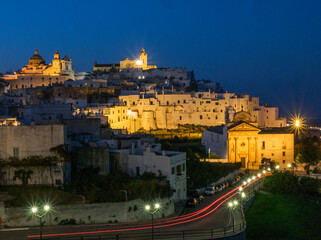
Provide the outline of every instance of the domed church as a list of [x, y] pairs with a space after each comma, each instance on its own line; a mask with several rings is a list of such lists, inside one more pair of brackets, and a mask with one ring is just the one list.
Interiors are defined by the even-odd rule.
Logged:
[[20, 69], [22, 71], [17, 71], [9, 77], [3, 79], [10, 83], [10, 87], [13, 89], [24, 88], [31, 88], [41, 86], [50, 86], [54, 84], [61, 84], [70, 79], [75, 80], [75, 74], [72, 65], [72, 61], [67, 55], [61, 59], [60, 53], [56, 50], [52, 63], [46, 64], [45, 60], [40, 56], [38, 50], [35, 50], [34, 55], [28, 60], [28, 64]]

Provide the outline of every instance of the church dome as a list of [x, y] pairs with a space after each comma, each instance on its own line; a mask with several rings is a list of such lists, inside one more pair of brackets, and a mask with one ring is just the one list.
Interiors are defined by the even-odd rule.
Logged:
[[38, 54], [38, 50], [35, 50], [35, 54], [29, 59], [29, 65], [36, 65], [45, 64], [45, 62], [43, 58]]

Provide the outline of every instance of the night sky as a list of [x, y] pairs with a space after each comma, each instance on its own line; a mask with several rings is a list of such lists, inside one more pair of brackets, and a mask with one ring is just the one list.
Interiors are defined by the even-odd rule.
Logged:
[[261, 102], [280, 107], [282, 116], [302, 111], [307, 117], [321, 116], [321, 2], [312, 0], [266, 1], [255, 0], [251, 1], [213, 1], [164, 1], [124, 1], [101, 1], [89, 0], [56, 1], [0, 1], [0, 72], [14, 71], [25, 65], [36, 49], [47, 62], [51, 61], [54, 51], [58, 49], [62, 55], [67, 54], [72, 60], [76, 71], [91, 71], [95, 59], [100, 63], [119, 62], [127, 57], [134, 58], [143, 46], [148, 54], [150, 64], [155, 64], [160, 67], [187, 67], [187, 69], [194, 70], [196, 79], [207, 79], [220, 82], [224, 89], [232, 92], [245, 93], [260, 97]]

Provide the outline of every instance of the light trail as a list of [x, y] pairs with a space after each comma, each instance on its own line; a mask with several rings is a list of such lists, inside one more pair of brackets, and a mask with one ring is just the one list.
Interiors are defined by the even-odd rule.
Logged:
[[[219, 198], [206, 207], [202, 209], [192, 213], [174, 217], [170, 218], [156, 220], [156, 224], [154, 221], [154, 228], [160, 228], [169, 227], [186, 223], [198, 220], [207, 216], [212, 213], [224, 203], [238, 193], [231, 194], [234, 192], [241, 186], [245, 189], [258, 180], [265, 177], [267, 175], [262, 175], [261, 177], [257, 177], [256, 179], [245, 185], [243, 184], [235, 188]], [[59, 233], [49, 234], [43, 235], [43, 237], [66, 236], [79, 235], [96, 234], [103, 233], [122, 232], [127, 231], [144, 230], [152, 228], [151, 223], [147, 224], [141, 225], [134, 225], [130, 227], [125, 228], [121, 226], [115, 229], [101, 230], [93, 230], [85, 232], [79, 232]], [[200, 215], [201, 213], [205, 212], [210, 208], [214, 206], [214, 204], [218, 203], [222, 199], [223, 199], [216, 207], [204, 214]], [[35, 238], [39, 237], [39, 235], [31, 235], [27, 238]], [[191, 218], [198, 215], [200, 216], [193, 218]], [[224, 198], [229, 195], [232, 195], [226, 198]], [[150, 222], [149, 220], [144, 222]]]

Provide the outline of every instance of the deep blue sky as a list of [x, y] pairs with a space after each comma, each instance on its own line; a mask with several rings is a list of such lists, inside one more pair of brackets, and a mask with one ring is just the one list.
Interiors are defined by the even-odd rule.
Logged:
[[237, 0], [207, 1], [202, 0], [194, 1], [141, 1], [137, 0], [107, 1], [84, 0], [62, 1], [0, 1], [0, 72], [13, 71], [24, 66], [33, 54], [34, 49], [38, 49], [40, 54], [49, 63], [56, 49], [72, 58], [75, 71], [91, 71], [94, 60], [105, 63], [116, 62], [127, 57], [134, 57], [143, 46], [148, 54], [150, 63], [166, 67], [186, 67], [194, 70], [197, 79], [209, 79], [220, 82], [225, 90], [251, 94], [260, 97], [262, 103], [279, 106], [283, 115], [302, 111], [311, 116], [321, 116], [321, 100], [320, 96], [321, 80], [321, 1], [306, 0], [298, 1], [294, 0], [284, 1]]

